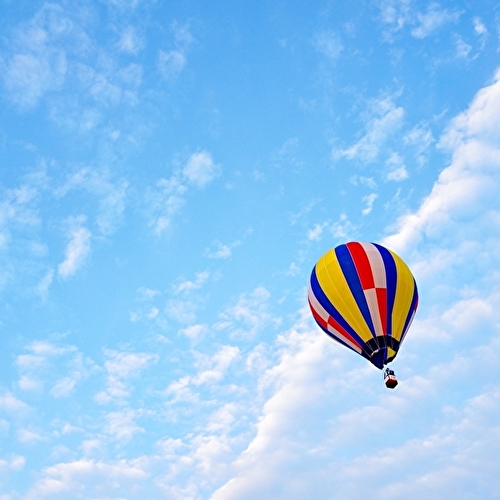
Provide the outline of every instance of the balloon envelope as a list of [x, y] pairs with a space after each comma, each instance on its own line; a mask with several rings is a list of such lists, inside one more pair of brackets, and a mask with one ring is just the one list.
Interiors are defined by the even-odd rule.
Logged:
[[415, 279], [405, 262], [392, 251], [378, 244], [361, 242], [348, 242], [328, 251], [318, 260], [311, 274], [308, 295], [309, 304], [314, 318], [323, 331], [335, 340], [360, 354], [380, 369], [394, 359], [414, 317], [418, 303], [418, 293]]

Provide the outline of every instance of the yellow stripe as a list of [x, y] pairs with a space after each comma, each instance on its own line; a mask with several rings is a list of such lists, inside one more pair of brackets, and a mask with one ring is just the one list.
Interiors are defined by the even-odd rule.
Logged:
[[415, 287], [412, 273], [402, 259], [393, 252], [389, 250], [394, 258], [397, 271], [397, 280], [394, 307], [392, 313], [392, 336], [399, 341], [401, 338], [403, 331], [404, 325], [410, 309]]
[[373, 338], [373, 336], [360, 311], [358, 306], [351, 292], [335, 254], [334, 250], [330, 250], [320, 258], [316, 266], [316, 275], [319, 283], [323, 291], [333, 305], [348, 323], [365, 342]]

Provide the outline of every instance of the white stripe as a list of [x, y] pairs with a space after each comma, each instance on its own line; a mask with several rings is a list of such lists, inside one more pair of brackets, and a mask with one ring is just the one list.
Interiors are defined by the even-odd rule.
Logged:
[[373, 277], [376, 288], [387, 288], [386, 278], [385, 267], [382, 256], [376, 246], [370, 243], [361, 243], [361, 244], [366, 253], [369, 260], [370, 266], [372, 270]]
[[319, 316], [326, 322], [327, 322], [330, 316], [328, 313], [319, 302], [315, 296], [310, 285], [309, 284], [308, 294], [308, 298], [313, 308], [318, 315]]
[[327, 327], [328, 331], [331, 332], [334, 337], [339, 339], [343, 342], [351, 347], [352, 349], [361, 354], [362, 350], [359, 346], [355, 344], [347, 338], [340, 332], [333, 327], [332, 325], [328, 324]]
[[364, 290], [365, 297], [367, 301], [370, 313], [375, 330], [377, 337], [384, 334], [380, 317], [380, 313], [375, 289]]

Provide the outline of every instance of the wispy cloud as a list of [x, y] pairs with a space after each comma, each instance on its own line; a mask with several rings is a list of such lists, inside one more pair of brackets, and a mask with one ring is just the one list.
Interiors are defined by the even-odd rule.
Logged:
[[366, 207], [362, 210], [362, 214], [365, 216], [371, 213], [373, 206], [374, 203], [378, 196], [376, 193], [372, 193], [364, 197], [363, 198], [363, 202], [364, 200]]
[[129, 54], [136, 55], [145, 47], [145, 43], [142, 37], [138, 35], [137, 31], [133, 26], [129, 25], [122, 30], [120, 34], [120, 38], [117, 44], [120, 51], [124, 52]]
[[185, 203], [185, 198], [190, 187], [194, 187], [200, 189], [205, 187], [219, 175], [220, 175], [221, 169], [219, 165], [215, 164], [210, 153], [206, 151], [201, 151], [190, 155], [182, 169], [174, 171], [173, 175], [169, 179], [163, 178], [158, 181], [155, 189], [150, 190], [146, 197], [146, 201], [154, 215], [150, 225], [154, 226], [156, 234], [161, 234], [170, 227], [173, 218], [180, 210]]
[[11, 53], [6, 59], [6, 67], [3, 76], [5, 85], [14, 103], [23, 108], [35, 107], [45, 93], [61, 89], [65, 83], [68, 71], [68, 52], [77, 48], [83, 51], [88, 44], [86, 36], [59, 5], [46, 3], [35, 15], [30, 21], [19, 26], [11, 45]]
[[390, 40], [392, 35], [407, 26], [411, 27], [411, 35], [418, 39], [426, 38], [436, 31], [445, 24], [457, 22], [461, 14], [460, 11], [444, 9], [436, 2], [431, 3], [425, 12], [419, 10], [412, 0], [381, 0], [379, 4], [382, 22], [390, 27], [386, 35]]
[[197, 387], [206, 386], [210, 386], [221, 383], [226, 375], [230, 367], [240, 358], [241, 352], [237, 346], [228, 345], [224, 345], [212, 355], [207, 355], [195, 352], [196, 359], [195, 366], [197, 373], [191, 376], [184, 376], [177, 380], [170, 383], [164, 394], [170, 398], [168, 403], [173, 404], [179, 401], [199, 401], [199, 394], [196, 393]]
[[467, 43], [459, 36], [457, 36], [456, 39], [455, 43], [456, 53], [457, 57], [461, 59], [467, 59], [472, 50], [472, 46]]
[[387, 161], [387, 166], [389, 170], [387, 174], [387, 180], [399, 182], [407, 179], [409, 176], [407, 169], [403, 162], [403, 158], [397, 153], [392, 153]]
[[438, 3], [431, 3], [425, 13], [417, 12], [414, 21], [416, 27], [412, 29], [411, 34], [416, 38], [424, 38], [428, 36], [433, 32], [445, 24], [457, 21], [461, 13], [456, 11], [451, 12], [446, 9], [441, 9]]
[[399, 130], [403, 125], [404, 112], [403, 108], [398, 107], [394, 104], [393, 97], [389, 96], [373, 101], [370, 105], [370, 109], [365, 124], [365, 133], [361, 139], [351, 146], [344, 149], [340, 148], [332, 150], [332, 158], [336, 160], [343, 158], [350, 160], [358, 159], [363, 162], [372, 162], [377, 158], [381, 149], [392, 134]]
[[307, 236], [308, 240], [314, 241], [318, 241], [321, 239], [324, 229], [328, 226], [328, 222], [324, 222], [320, 224], [315, 224], [314, 227], [307, 232]]
[[426, 164], [429, 153], [430, 147], [434, 144], [435, 140], [428, 124], [423, 122], [415, 126], [407, 133], [403, 136], [403, 144], [413, 149], [415, 155], [418, 163], [421, 166]]
[[43, 277], [39, 282], [37, 286], [37, 290], [43, 301], [47, 298], [50, 287], [52, 283], [53, 279], [55, 273], [53, 269], [50, 269]]
[[344, 48], [340, 38], [335, 32], [331, 31], [321, 31], [314, 36], [313, 40], [313, 44], [316, 50], [321, 54], [331, 61], [336, 61], [339, 57], [341, 53]]
[[91, 232], [83, 226], [85, 219], [84, 217], [78, 217], [69, 220], [70, 229], [68, 231], [68, 243], [66, 247], [64, 261], [59, 264], [58, 269], [58, 273], [64, 280], [75, 274], [76, 272], [84, 263], [91, 250]]
[[50, 341], [35, 341], [24, 348], [27, 352], [16, 357], [16, 365], [20, 374], [18, 384], [20, 390], [31, 392], [44, 390], [45, 386], [52, 386], [49, 392], [52, 397], [57, 398], [68, 397], [73, 393], [79, 383], [86, 379], [93, 371], [93, 365], [91, 361], [84, 358], [75, 346], [68, 345], [64, 346]]
[[170, 26], [174, 34], [174, 48], [166, 51], [162, 50], [159, 51], [158, 60], [158, 68], [160, 73], [165, 79], [165, 80], [173, 82], [177, 79], [187, 64], [187, 53], [194, 40], [194, 39], [189, 29], [189, 25], [182, 25], [176, 22], [175, 22]]
[[228, 307], [219, 315], [221, 320], [215, 326], [216, 329], [229, 330], [232, 337], [243, 339], [253, 339], [264, 326], [279, 326], [280, 319], [272, 316], [268, 310], [268, 302], [271, 296], [270, 292], [265, 287], [257, 287], [253, 292], [241, 295], [234, 305]]

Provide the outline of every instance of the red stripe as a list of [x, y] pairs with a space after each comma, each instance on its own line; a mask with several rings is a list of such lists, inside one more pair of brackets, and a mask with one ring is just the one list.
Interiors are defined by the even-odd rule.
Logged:
[[376, 294], [378, 306], [378, 310], [380, 314], [380, 316], [382, 327], [383, 334], [387, 336], [387, 288], [376, 288]]
[[349, 335], [349, 334], [335, 319], [330, 316], [328, 319], [328, 324], [333, 327], [336, 331], [355, 345], [360, 348], [362, 348], [361, 347], [357, 341]]
[[360, 243], [356, 242], [351, 242], [346, 244], [353, 260], [357, 271], [358, 276], [360, 280], [363, 290], [371, 289], [375, 287], [373, 275], [369, 260], [363, 247]]

